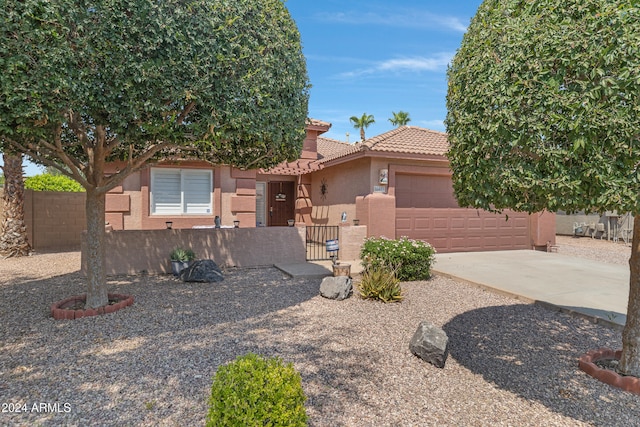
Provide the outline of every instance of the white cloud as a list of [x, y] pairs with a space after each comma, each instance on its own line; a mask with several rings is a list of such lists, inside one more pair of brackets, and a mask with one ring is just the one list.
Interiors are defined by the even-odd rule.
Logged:
[[423, 121], [419, 121], [419, 126], [434, 130], [441, 131], [446, 131], [446, 128], [443, 120], [421, 120]]
[[427, 29], [444, 29], [463, 33], [467, 31], [467, 25], [462, 22], [458, 17], [439, 15], [424, 11], [407, 9], [399, 13], [391, 11], [361, 13], [356, 11], [331, 13], [327, 12], [316, 15], [321, 21], [340, 23], [352, 25], [375, 25]]
[[391, 59], [377, 63], [370, 67], [340, 74], [341, 78], [350, 78], [382, 73], [411, 72], [438, 72], [444, 70], [450, 62], [454, 55], [453, 53], [441, 53], [431, 57], [416, 57]]

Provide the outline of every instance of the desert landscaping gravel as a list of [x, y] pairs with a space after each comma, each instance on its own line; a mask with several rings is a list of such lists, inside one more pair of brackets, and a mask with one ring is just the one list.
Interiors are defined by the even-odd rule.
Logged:
[[[109, 278], [109, 291], [135, 295], [134, 305], [112, 314], [69, 321], [54, 321], [49, 314], [50, 303], [85, 292], [78, 252], [37, 254], [23, 259], [0, 259], [0, 426], [203, 426], [212, 379], [217, 367], [249, 352], [290, 360], [302, 375], [310, 426], [637, 426], [640, 422], [640, 397], [604, 385], [578, 370], [578, 358], [587, 351], [602, 346], [620, 348], [620, 333], [589, 321], [499, 295], [442, 277], [402, 284], [405, 297], [402, 303], [386, 304], [364, 300], [355, 295], [341, 302], [319, 297], [319, 280], [293, 280], [275, 268], [227, 269], [224, 282], [216, 284], [186, 284], [167, 276], [122, 276]], [[407, 346], [419, 323], [425, 319], [444, 329], [449, 338], [449, 356], [442, 370], [412, 356]], [[558, 252], [616, 263], [626, 263], [630, 248], [602, 240], [560, 238]]]

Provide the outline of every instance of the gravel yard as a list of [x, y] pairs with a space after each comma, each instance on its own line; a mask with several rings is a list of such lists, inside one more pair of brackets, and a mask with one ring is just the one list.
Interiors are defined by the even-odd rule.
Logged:
[[[52, 302], [84, 292], [83, 279], [79, 273], [80, 253], [40, 254], [21, 259], [0, 259], [0, 421], [0, 425], [151, 426], [203, 426], [212, 378], [218, 366], [250, 351], [291, 361], [302, 375], [310, 426], [636, 426], [640, 417], [640, 397], [613, 389], [579, 371], [576, 359], [586, 351], [600, 346], [621, 347], [619, 333], [588, 321], [498, 295], [442, 277], [403, 284], [406, 299], [400, 304], [385, 304], [361, 300], [357, 295], [339, 303], [318, 296], [319, 280], [292, 280], [274, 268], [227, 270], [225, 281], [219, 284], [184, 284], [168, 276], [126, 276], [110, 278], [109, 292], [134, 294], [135, 305], [112, 314], [70, 321], [53, 321], [47, 310]], [[444, 369], [433, 367], [410, 354], [408, 343], [421, 320], [428, 320], [448, 333], [450, 354]], [[611, 242], [559, 237], [559, 253], [618, 263], [628, 261], [629, 247]], [[25, 406], [26, 412], [7, 412]]]

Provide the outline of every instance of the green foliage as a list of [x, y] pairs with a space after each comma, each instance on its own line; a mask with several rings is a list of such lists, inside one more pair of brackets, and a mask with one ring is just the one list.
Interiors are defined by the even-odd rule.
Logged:
[[[167, 0], [159, 2], [144, 0], [98, 0], [87, 4], [73, 0], [4, 0], [0, 9], [0, 119], [0, 145], [6, 144], [48, 166], [70, 169], [63, 172], [82, 182], [103, 179], [95, 169], [102, 160], [140, 160], [184, 157], [205, 159], [217, 164], [231, 164], [241, 167], [263, 167], [297, 157], [302, 146], [307, 109], [309, 84], [298, 30], [282, 1], [278, 0]], [[125, 176], [140, 164], [136, 161], [116, 174]], [[53, 141], [58, 141], [63, 151], [57, 150]]]
[[396, 276], [398, 269], [382, 264], [372, 264], [363, 270], [360, 283], [358, 285], [360, 296], [366, 299], [376, 299], [385, 302], [398, 302], [402, 300], [402, 292], [400, 284], [400, 280]]
[[25, 179], [24, 183], [25, 189], [31, 189], [35, 191], [50, 191], [73, 192], [82, 192], [86, 190], [76, 181], [63, 175], [40, 174]]
[[435, 261], [435, 249], [429, 243], [404, 237], [395, 240], [387, 239], [383, 237], [379, 238], [372, 237], [365, 240], [361, 250], [360, 257], [365, 270], [371, 267], [397, 266], [397, 278], [401, 281], [424, 280], [429, 279], [431, 274], [431, 267]]
[[398, 112], [392, 112], [393, 117], [389, 119], [389, 122], [393, 125], [398, 127], [407, 125], [411, 120], [410, 116], [408, 112], [400, 111]]
[[173, 250], [170, 254], [170, 258], [172, 261], [187, 262], [194, 260], [196, 256], [193, 250], [189, 248], [186, 249], [178, 247]]
[[354, 116], [350, 117], [350, 121], [355, 128], [360, 130], [361, 141], [365, 141], [365, 129], [372, 124], [376, 122], [373, 115], [368, 115], [367, 113], [363, 113], [362, 117]]
[[[22, 153], [42, 165], [54, 167], [86, 188], [87, 238], [90, 253], [99, 255], [87, 263], [87, 306], [96, 308], [107, 303], [106, 278], [101, 254], [104, 250], [104, 203], [107, 192], [121, 184], [127, 176], [148, 166], [150, 162], [172, 159], [197, 159], [249, 169], [273, 166], [283, 160], [298, 158], [305, 135], [309, 83], [298, 30], [282, 0], [91, 0], [0, 0], [0, 151]], [[106, 163], [119, 160], [114, 169], [106, 169]]]
[[306, 399], [301, 383], [301, 378], [291, 363], [285, 364], [278, 358], [266, 358], [250, 353], [225, 366], [219, 367], [213, 382], [206, 423], [207, 427], [235, 426], [239, 427], [252, 426], [305, 426], [307, 418], [304, 403]]
[[479, 8], [448, 71], [447, 119], [446, 124], [451, 145], [449, 156], [453, 173], [453, 185], [460, 205], [499, 210], [506, 208], [531, 212], [544, 210], [640, 211], [640, 134], [638, 130], [640, 118], [640, 9], [637, 2], [626, 0], [485, 0]]

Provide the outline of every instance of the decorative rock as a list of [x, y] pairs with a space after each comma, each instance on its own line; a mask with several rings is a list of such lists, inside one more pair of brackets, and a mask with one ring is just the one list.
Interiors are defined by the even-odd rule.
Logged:
[[320, 286], [320, 294], [326, 298], [338, 300], [343, 300], [349, 297], [353, 290], [351, 277], [343, 276], [338, 276], [336, 277], [325, 277]]
[[180, 278], [185, 282], [219, 282], [225, 279], [221, 270], [213, 260], [197, 260], [192, 265], [180, 272]]
[[438, 328], [426, 321], [420, 323], [418, 328], [414, 334], [409, 345], [410, 351], [415, 355], [439, 368], [443, 368], [445, 364], [448, 354], [448, 338], [446, 334], [442, 329]]

